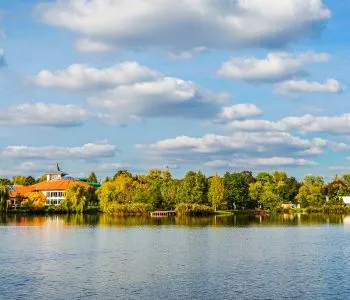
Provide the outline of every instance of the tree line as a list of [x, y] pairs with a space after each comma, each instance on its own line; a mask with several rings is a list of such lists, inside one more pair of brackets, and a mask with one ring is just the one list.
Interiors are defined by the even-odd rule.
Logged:
[[[180, 212], [188, 212], [209, 213], [216, 210], [243, 210], [260, 208], [272, 210], [280, 208], [282, 203], [290, 203], [301, 208], [316, 207], [320, 208], [326, 205], [343, 205], [343, 196], [350, 196], [350, 173], [342, 176], [335, 176], [330, 183], [325, 183], [321, 176], [306, 176], [302, 182], [293, 177], [288, 176], [286, 172], [260, 172], [255, 176], [249, 171], [238, 172], [234, 173], [226, 172], [223, 176], [215, 175], [208, 177], [201, 172], [190, 171], [181, 179], [174, 178], [168, 170], [151, 170], [146, 175], [132, 174], [126, 170], [120, 170], [112, 177], [105, 180], [100, 188], [95, 190], [74, 185], [66, 191], [66, 197], [59, 207], [64, 211], [71, 211], [84, 212], [90, 205], [98, 206], [100, 211], [114, 214], [143, 213], [155, 209], [171, 210], [176, 209]], [[27, 199], [24, 203], [28, 208], [32, 207], [41, 208], [45, 206], [45, 200], [38, 193]], [[6, 206], [6, 179], [0, 179], [0, 204], [3, 211]]]

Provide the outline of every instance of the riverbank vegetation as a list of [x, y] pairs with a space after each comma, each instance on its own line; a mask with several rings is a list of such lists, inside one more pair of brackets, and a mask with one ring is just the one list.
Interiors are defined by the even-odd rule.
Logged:
[[[330, 183], [325, 183], [321, 176], [306, 176], [302, 182], [293, 177], [289, 177], [285, 172], [261, 172], [254, 176], [252, 172], [246, 171], [235, 173], [226, 172], [223, 176], [215, 175], [208, 177], [200, 172], [189, 171], [182, 179], [173, 178], [169, 170], [151, 170], [146, 175], [132, 174], [125, 170], [120, 170], [111, 178], [107, 178], [99, 189], [95, 190], [76, 185], [72, 185], [65, 193], [66, 197], [59, 206], [49, 207], [45, 206], [45, 198], [42, 193], [32, 192], [21, 204], [20, 209], [31, 211], [60, 212], [73, 212], [80, 213], [90, 211], [98, 211], [113, 215], [145, 215], [154, 210], [175, 210], [180, 215], [203, 215], [214, 214], [217, 210], [230, 211], [253, 211], [258, 208], [270, 211], [298, 211], [309, 212], [342, 213], [348, 212], [348, 208], [344, 206], [343, 197], [350, 196], [350, 174], [335, 176]], [[0, 179], [0, 211], [6, 211], [11, 209], [9, 198], [9, 179]], [[24, 176], [16, 176], [12, 183], [20, 181], [28, 183], [34, 181]]]

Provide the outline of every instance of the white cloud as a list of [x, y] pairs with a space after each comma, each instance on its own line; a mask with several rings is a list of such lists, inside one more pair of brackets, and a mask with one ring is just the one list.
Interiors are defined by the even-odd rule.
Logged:
[[132, 120], [150, 117], [168, 117], [197, 118], [210, 118], [215, 117], [220, 110], [222, 106], [228, 99], [229, 95], [224, 93], [216, 94], [192, 82], [170, 77], [161, 77], [156, 80], [137, 83], [129, 85], [120, 86], [114, 89], [109, 90], [99, 95], [88, 98], [88, 103], [92, 106], [108, 110], [108, 112], [100, 115], [104, 119], [108, 122], [115, 123], [121, 123]]
[[136, 62], [132, 62], [124, 62], [113, 66], [109, 68], [101, 69], [93, 68], [86, 65], [74, 64], [63, 70], [49, 71], [51, 70], [41, 70], [34, 80], [37, 85], [48, 88], [56, 88], [76, 90], [83, 89], [83, 90], [88, 89], [105, 88], [118, 85], [129, 84], [145, 80], [149, 80], [157, 77], [159, 75], [154, 71], [140, 65]]
[[313, 82], [308, 81], [304, 80], [291, 80], [280, 83], [275, 86], [275, 92], [283, 94], [294, 93], [339, 93], [343, 92], [345, 88], [338, 81], [334, 79], [329, 79], [323, 83], [313, 81]]
[[90, 91], [91, 95], [87, 99], [88, 104], [99, 110], [95, 113], [106, 122], [120, 124], [149, 117], [171, 117], [175, 116], [186, 118], [215, 118], [230, 97], [228, 93], [215, 93], [198, 85], [194, 82], [172, 77], [167, 77], [154, 70], [149, 69], [134, 62], [124, 62], [110, 68], [100, 69], [93, 68], [82, 65], [71, 65], [67, 69], [53, 71], [45, 70], [40, 72], [35, 79], [36, 84], [48, 88], [58, 88], [83, 92]]
[[238, 104], [230, 106], [227, 106], [223, 107], [221, 112], [218, 117], [220, 121], [221, 120], [227, 121], [241, 119], [258, 116], [262, 114], [262, 112], [256, 105], [247, 103], [242, 103], [244, 104]]
[[4, 169], [0, 169], [0, 176], [2, 177], [6, 177], [10, 178], [17, 175], [27, 176], [31, 175], [31, 176], [46, 173], [49, 168], [49, 166], [45, 166], [41, 164], [35, 163], [31, 161], [27, 161], [19, 163], [11, 164], [11, 168]]
[[261, 166], [268, 167], [272, 167], [303, 166], [314, 166], [318, 164], [316, 162], [304, 159], [289, 157], [272, 157], [258, 158], [252, 157], [250, 158], [236, 158], [232, 161], [222, 160], [216, 160], [205, 163], [205, 165], [214, 168], [240, 168], [249, 166], [250, 167], [256, 167]]
[[6, 147], [2, 154], [5, 158], [16, 159], [64, 159], [92, 159], [107, 158], [114, 157], [117, 150], [115, 146], [107, 143], [105, 140], [101, 142], [90, 143], [77, 147], [46, 146], [35, 147], [27, 146], [10, 146]]
[[133, 0], [68, 0], [64, 1], [58, 0], [52, 3], [39, 4], [35, 11], [38, 18], [42, 21], [53, 26], [62, 27], [76, 32], [85, 37], [123, 47], [139, 48], [152, 47], [161, 47], [186, 50], [201, 47], [213, 48], [262, 47], [280, 46], [311, 35], [316, 31], [323, 29], [321, 25], [331, 17], [331, 11], [326, 8], [321, 0], [248, 0], [227, 1], [207, 0], [180, 0], [176, 1], [168, 0]]
[[199, 156], [202, 154], [209, 155], [215, 154], [220, 155], [259, 153], [264, 153], [265, 155], [278, 156], [282, 153], [286, 153], [298, 154], [309, 149], [317, 148], [322, 150], [326, 149], [335, 150], [342, 150], [346, 148], [346, 145], [331, 142], [320, 138], [308, 139], [303, 139], [294, 136], [286, 132], [234, 132], [230, 135], [226, 136], [221, 135], [209, 134], [199, 138], [195, 137], [181, 136], [171, 139], [165, 139], [149, 145], [137, 145], [137, 147], [151, 154], [160, 155], [176, 155], [180, 154], [184, 156], [188, 155], [192, 157]]
[[85, 38], [77, 41], [76, 46], [76, 48], [79, 52], [84, 53], [102, 53], [109, 52], [115, 50], [117, 50], [116, 47], [109, 45], [108, 44], [96, 41], [93, 41], [87, 38]]
[[273, 52], [268, 54], [266, 58], [260, 59], [254, 57], [238, 58], [233, 58], [229, 61], [225, 62], [218, 71], [219, 76], [231, 79], [237, 79], [245, 81], [278, 81], [293, 77], [306, 75], [306, 72], [303, 68], [305, 64], [312, 63], [326, 62], [330, 60], [330, 56], [325, 53], [316, 53], [310, 52], [294, 54], [283, 52]]
[[348, 113], [338, 116], [315, 116], [308, 114], [298, 117], [293, 117], [293, 116], [282, 119], [278, 121], [258, 120], [236, 120], [229, 123], [228, 128], [232, 130], [251, 131], [284, 131], [297, 130], [302, 133], [316, 133], [341, 134], [348, 135], [350, 132], [350, 114]]
[[61, 127], [76, 126], [81, 125], [87, 121], [89, 117], [87, 111], [82, 108], [72, 104], [66, 105], [38, 103], [34, 104], [24, 104], [1, 111], [0, 126], [29, 125], [36, 126]]

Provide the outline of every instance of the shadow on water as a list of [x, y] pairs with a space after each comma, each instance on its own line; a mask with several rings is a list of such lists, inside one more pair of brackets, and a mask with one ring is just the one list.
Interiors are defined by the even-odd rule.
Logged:
[[104, 215], [78, 215], [80, 214], [39, 216], [35, 215], [12, 215], [0, 214], [0, 224], [14, 226], [44, 226], [51, 225], [74, 226], [95, 226], [118, 227], [141, 226], [176, 226], [199, 227], [211, 226], [222, 227], [232, 227], [269, 226], [273, 227], [284, 226], [314, 226], [331, 224], [336, 225], [350, 224], [350, 216], [321, 214], [279, 214], [267, 216], [249, 215], [222, 216], [200, 217], [170, 217], [166, 218], [136, 217], [115, 217]]

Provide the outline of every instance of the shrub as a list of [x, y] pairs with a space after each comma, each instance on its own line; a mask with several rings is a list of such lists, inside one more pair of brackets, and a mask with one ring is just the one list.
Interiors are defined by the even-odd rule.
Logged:
[[124, 204], [119, 204], [114, 202], [108, 205], [107, 205], [104, 211], [106, 213], [112, 215], [117, 215], [121, 216], [130, 215], [143, 215], [147, 214], [152, 211], [152, 206], [149, 204], [140, 203]]
[[213, 208], [208, 206], [196, 204], [193, 204], [181, 203], [177, 205], [175, 210], [178, 216], [179, 215], [184, 215], [195, 216], [206, 215], [215, 214], [215, 212]]

